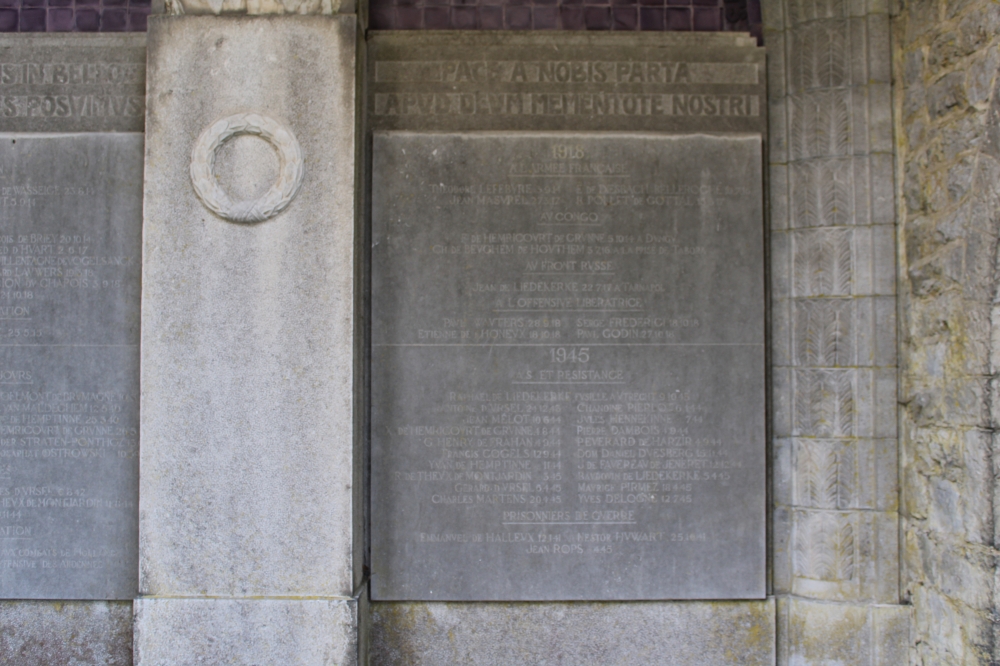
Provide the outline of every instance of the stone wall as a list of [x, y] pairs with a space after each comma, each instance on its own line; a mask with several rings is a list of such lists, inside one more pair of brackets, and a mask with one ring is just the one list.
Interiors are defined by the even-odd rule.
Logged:
[[1000, 4], [983, 0], [916, 0], [902, 3], [894, 20], [894, 63], [900, 270], [900, 435], [902, 482], [901, 527], [902, 595], [915, 609], [911, 664], [994, 664], [997, 657], [994, 623], [996, 555], [994, 429], [1000, 413], [996, 399], [1000, 346], [991, 322], [1000, 323], [997, 301], [996, 245], [1000, 222], [1000, 138], [997, 72], [1000, 61]]

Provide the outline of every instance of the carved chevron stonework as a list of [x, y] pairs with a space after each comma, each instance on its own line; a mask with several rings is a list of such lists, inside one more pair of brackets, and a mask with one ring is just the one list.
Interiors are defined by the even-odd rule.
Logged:
[[856, 528], [851, 514], [828, 512], [799, 512], [795, 531], [795, 540], [793, 554], [794, 576], [821, 581], [849, 581], [855, 577], [857, 552]]
[[847, 509], [856, 505], [856, 460], [854, 448], [851, 444], [827, 440], [798, 440], [795, 451], [795, 501], [797, 505], [826, 509]]
[[813, 160], [794, 163], [791, 168], [792, 212], [792, 223], [794, 227], [843, 226], [851, 224], [853, 220], [852, 199], [851, 193], [853, 177], [850, 160]]
[[853, 235], [850, 229], [821, 229], [794, 234], [793, 267], [793, 277], [794, 295], [799, 297], [820, 296], [847, 296], [852, 294], [853, 270]]
[[856, 408], [855, 399], [854, 370], [795, 370], [794, 426], [796, 435], [823, 437], [853, 437], [855, 428], [854, 424]]
[[792, 24], [796, 24], [819, 19], [840, 18], [845, 15], [845, 0], [789, 0], [787, 6], [789, 19]]
[[849, 85], [849, 74], [848, 25], [846, 21], [827, 20], [808, 24], [792, 34], [791, 84], [794, 90], [806, 90], [818, 88], [831, 88]]
[[793, 331], [794, 361], [796, 365], [814, 367], [832, 367], [852, 365], [854, 360], [854, 343], [853, 339], [854, 313], [852, 301], [844, 299], [811, 299], [794, 301], [794, 327]]
[[852, 151], [851, 134], [851, 89], [837, 89], [812, 92], [795, 96], [789, 98], [789, 141], [792, 161], [814, 157], [839, 156], [850, 155]]

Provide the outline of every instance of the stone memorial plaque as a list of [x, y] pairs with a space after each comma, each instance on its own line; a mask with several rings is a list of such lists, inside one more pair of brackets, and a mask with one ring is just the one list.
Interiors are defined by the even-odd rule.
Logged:
[[141, 132], [144, 126], [145, 112], [145, 70], [146, 38], [145, 34], [69, 34], [47, 35], [9, 34], [0, 36], [0, 121], [5, 131], [35, 132], [107, 131]]
[[377, 600], [601, 600], [762, 598], [765, 594], [765, 330], [761, 135], [757, 134], [465, 133], [376, 132], [373, 145], [372, 504], [372, 597]]
[[766, 126], [765, 52], [749, 34], [666, 32], [651, 33], [462, 31], [439, 33], [424, 31], [373, 32], [369, 42], [368, 75], [368, 121], [373, 130], [468, 131], [472, 130], [647, 131], [765, 133]]
[[0, 597], [28, 599], [132, 599], [137, 591], [137, 565], [139, 304], [142, 203], [143, 141], [142, 134], [0, 135], [0, 458]]

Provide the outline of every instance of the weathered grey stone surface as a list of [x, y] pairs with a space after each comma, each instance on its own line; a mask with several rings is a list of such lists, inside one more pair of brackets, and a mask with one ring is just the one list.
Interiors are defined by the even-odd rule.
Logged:
[[144, 126], [146, 39], [145, 34], [75, 34], [41, 35], [7, 33], [0, 36], [0, 127], [5, 131], [32, 132], [65, 132], [96, 131], [141, 132]]
[[[350, 597], [360, 576], [360, 539], [352, 519], [360, 501], [360, 446], [356, 446], [354, 395], [355, 192], [354, 83], [355, 22], [353, 17], [212, 18], [178, 17], [151, 20], [149, 38], [150, 104], [147, 124], [142, 351], [143, 426], [140, 514], [140, 593], [149, 595]], [[196, 199], [189, 176], [192, 146], [199, 135], [219, 118], [238, 112], [262, 113], [284, 124], [303, 147], [305, 175], [299, 194], [281, 214], [256, 225], [235, 224], [215, 216]], [[241, 197], [270, 186], [251, 137], [216, 159], [220, 174], [247, 187]], [[139, 618], [149, 632], [159, 615]], [[209, 91], [193, 104], [187, 91]], [[142, 640], [171, 640], [154, 632]], [[239, 167], [226, 171], [224, 161], [233, 160]]]
[[1000, 658], [1000, 626], [997, 622], [1000, 515], [997, 488], [1000, 412], [1000, 289], [997, 247], [1000, 225], [997, 213], [1000, 196], [1000, 8], [991, 2], [905, 3], [894, 21], [894, 57], [900, 261], [901, 337], [900, 362], [902, 522], [901, 549], [903, 598], [913, 605], [912, 664], [994, 665]]
[[578, 130], [766, 132], [766, 97], [764, 52], [750, 36], [732, 33], [619, 33], [471, 31], [400, 31], [372, 33], [369, 39], [368, 84], [368, 111], [372, 129], [469, 130]]
[[764, 317], [761, 146], [760, 135], [450, 134], [396, 132], [375, 134], [373, 163], [372, 598], [452, 600], [763, 598], [765, 587]]
[[744, 602], [481, 604], [427, 603], [372, 603], [372, 666], [458, 666], [513, 666], [523, 664], [600, 664], [604, 666], [771, 666], [775, 659], [775, 604], [771, 600]]
[[782, 597], [777, 599], [778, 609], [779, 663], [795, 666], [809, 666], [834, 663], [849, 664], [853, 666], [900, 666], [909, 662], [911, 607], [894, 605], [830, 603], [792, 597]]
[[0, 562], [0, 595], [8, 599], [132, 599], [137, 586], [139, 323], [143, 136], [132, 133], [48, 136], [0, 135]]
[[146, 598], [135, 601], [135, 663], [144, 666], [201, 666], [205, 664], [224, 664], [236, 666], [280, 665], [297, 666], [343, 666], [357, 663], [358, 603], [353, 600], [258, 599], [254, 600]]
[[132, 602], [104, 602], [22, 601], [0, 601], [0, 655], [5, 666], [132, 666]]

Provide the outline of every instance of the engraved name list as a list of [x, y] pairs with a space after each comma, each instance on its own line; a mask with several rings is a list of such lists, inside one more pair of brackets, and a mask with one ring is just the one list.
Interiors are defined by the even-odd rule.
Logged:
[[431, 134], [392, 132], [375, 134], [373, 192], [373, 546], [373, 598], [455, 600], [750, 598], [764, 594], [764, 355], [761, 163], [760, 135], [554, 134]]

